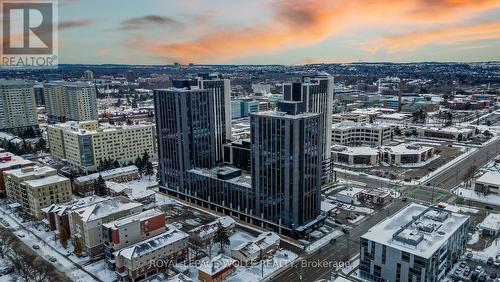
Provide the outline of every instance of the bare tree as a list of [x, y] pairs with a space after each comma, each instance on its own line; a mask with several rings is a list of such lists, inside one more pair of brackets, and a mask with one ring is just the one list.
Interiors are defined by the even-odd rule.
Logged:
[[13, 250], [13, 242], [12, 238], [8, 237], [9, 238], [0, 238], [0, 258], [4, 259], [7, 254]]
[[39, 261], [35, 262], [30, 270], [29, 274], [30, 278], [30, 281], [37, 282], [42, 282], [46, 280], [48, 276], [48, 271], [47, 266], [46, 264]]
[[23, 280], [27, 282], [30, 281], [30, 274], [32, 270], [31, 262], [35, 259], [35, 256], [28, 256], [30, 255], [23, 256], [15, 252], [10, 252], [8, 255], [8, 259], [12, 264], [15, 271]]

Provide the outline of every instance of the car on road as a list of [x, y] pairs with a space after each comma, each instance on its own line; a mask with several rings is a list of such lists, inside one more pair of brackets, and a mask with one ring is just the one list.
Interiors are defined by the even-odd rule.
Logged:
[[25, 234], [21, 233], [17, 235], [19, 238], [24, 238], [25, 236]]
[[31, 247], [34, 247], [32, 248], [36, 250], [40, 249], [40, 246], [35, 244]]
[[54, 262], [53, 263], [57, 261], [57, 259], [55, 258], [56, 257], [50, 256], [48, 258], [50, 262]]
[[487, 205], [486, 204], [485, 209], [492, 210], [494, 209], [490, 206], [488, 205]]
[[470, 252], [469, 251], [466, 255], [467, 260], [468, 259], [471, 259], [473, 256], [474, 255]]

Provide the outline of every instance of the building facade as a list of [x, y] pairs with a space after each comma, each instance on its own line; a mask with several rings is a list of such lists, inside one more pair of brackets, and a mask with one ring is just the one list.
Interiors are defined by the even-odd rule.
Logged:
[[27, 160], [16, 155], [12, 154], [8, 152], [3, 152], [5, 153], [0, 153], [0, 197], [5, 197], [6, 195], [4, 176], [3, 172], [15, 169], [34, 166], [36, 164], [29, 160]]
[[448, 271], [452, 268], [453, 264], [466, 249], [468, 238], [469, 217], [464, 215], [433, 207], [427, 207], [412, 203], [396, 214], [371, 228], [368, 232], [361, 236], [360, 255], [360, 274], [362, 278], [372, 281], [425, 281], [434, 282], [443, 281]]
[[332, 143], [334, 144], [352, 146], [369, 145], [380, 146], [390, 142], [392, 139], [392, 127], [388, 125], [365, 123], [356, 123], [347, 121], [334, 124], [332, 127]]
[[109, 125], [101, 126], [95, 121], [88, 121], [84, 122], [68, 122], [61, 124], [50, 125], [47, 127], [49, 147], [52, 155], [65, 160], [73, 166], [84, 171], [94, 171], [105, 161], [109, 159], [120, 162], [120, 164], [132, 162], [138, 157], [142, 157], [144, 152], [148, 152], [149, 156], [155, 156], [155, 132], [154, 125], [150, 124], [123, 126], [115, 126]]
[[10, 80], [0, 79], [0, 131], [4, 131], [18, 135], [26, 133], [30, 135], [34, 134], [38, 129], [38, 119], [33, 85], [23, 80]]
[[300, 114], [288, 114], [284, 112], [269, 112], [251, 114], [252, 178], [252, 188], [255, 199], [255, 215], [294, 229], [307, 224], [316, 220], [320, 213], [320, 205], [321, 167], [323, 147], [323, 123], [321, 114], [308, 113]]
[[27, 214], [41, 220], [44, 216], [42, 209], [54, 204], [58, 204], [67, 202], [71, 200], [72, 195], [70, 179], [57, 175], [57, 170], [50, 167], [39, 167], [34, 166], [6, 171], [4, 173], [4, 178], [7, 196], [8, 200], [13, 203], [18, 203], [23, 211]]
[[300, 102], [299, 111], [301, 112], [318, 113], [322, 115], [322, 123], [321, 128], [324, 130], [322, 136], [324, 137], [322, 153], [324, 159], [330, 158], [332, 116], [333, 112], [333, 106], [334, 92], [333, 94], [334, 81], [332, 76], [327, 74], [308, 77], [303, 77], [302, 82], [287, 83], [283, 84], [283, 93], [285, 101], [296, 102]]
[[96, 90], [95, 85], [84, 82], [75, 82], [57, 81], [44, 84], [44, 96], [49, 123], [56, 123], [70, 121], [78, 121], [97, 120], [98, 118]]

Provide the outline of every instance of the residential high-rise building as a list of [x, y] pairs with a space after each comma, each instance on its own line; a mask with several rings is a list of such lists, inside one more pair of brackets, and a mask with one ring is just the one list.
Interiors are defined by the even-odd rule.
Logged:
[[0, 79], [0, 131], [4, 131], [16, 134], [25, 134], [33, 135], [38, 128], [38, 119], [36, 107], [33, 85], [23, 80], [10, 80]]
[[467, 245], [468, 237], [469, 217], [436, 207], [426, 207], [422, 205], [412, 203], [391, 217], [374, 226], [360, 238], [360, 276], [371, 281], [428, 281], [432, 282], [443, 281], [454, 262], [464, 253]]
[[43, 86], [42, 84], [37, 84], [33, 86], [33, 87], [35, 98], [36, 106], [45, 106], [45, 102]]
[[86, 121], [84, 122], [69, 122], [47, 126], [47, 131], [49, 147], [52, 155], [59, 158], [64, 159], [71, 165], [84, 171], [93, 171], [101, 164], [107, 160], [117, 161], [121, 164], [133, 161], [138, 157], [142, 157], [143, 153], [147, 151], [150, 157], [156, 153], [155, 146], [154, 124], [148, 124], [125, 126], [99, 125], [97, 121]]
[[333, 112], [333, 85], [334, 81], [332, 76], [325, 74], [324, 75], [310, 76], [303, 77], [302, 82], [285, 83], [283, 86], [284, 101], [301, 102], [298, 106], [300, 111], [314, 113], [319, 113], [323, 115], [323, 134], [324, 140], [322, 141], [324, 148], [322, 153], [324, 159], [330, 158], [332, 116]]
[[94, 78], [94, 74], [91, 70], [88, 70], [84, 71], [84, 79], [87, 80], [93, 80]]
[[223, 146], [231, 137], [231, 102], [230, 98], [231, 94], [231, 87], [229, 79], [225, 79], [220, 75], [215, 73], [213, 74], [200, 74], [193, 80], [174, 80], [172, 83], [173, 87], [179, 88], [196, 89], [207, 89], [212, 96], [209, 111], [214, 113], [211, 123], [213, 123], [213, 132], [215, 140], [215, 145], [216, 159], [217, 163], [222, 163], [223, 159]]
[[70, 201], [72, 197], [71, 184], [70, 179], [57, 175], [57, 170], [50, 167], [25, 167], [4, 172], [4, 178], [7, 196], [10, 202], [19, 204], [21, 209], [26, 213], [38, 219], [44, 218], [44, 214], [41, 209], [54, 204], [64, 203]]
[[215, 127], [213, 107], [214, 97], [208, 89], [187, 89], [172, 88], [163, 90], [154, 90], [156, 125], [157, 129], [160, 175], [160, 189], [170, 189], [182, 192], [186, 187], [186, 171], [193, 168], [211, 168], [217, 164]]
[[126, 81], [129, 82], [135, 82], [137, 78], [137, 77], [136, 73], [132, 70], [128, 70], [125, 74]]
[[74, 82], [57, 81], [44, 84], [44, 94], [49, 123], [54, 123], [70, 121], [76, 121], [97, 120], [98, 118], [96, 92], [95, 86], [91, 84], [83, 82]]
[[320, 195], [322, 152], [323, 144], [322, 115], [317, 113], [298, 113], [291, 103], [286, 103], [280, 109], [287, 109], [287, 112], [268, 111], [251, 114], [251, 160], [252, 189], [255, 196], [255, 215], [287, 227], [293, 230], [316, 220], [320, 214], [321, 193]]

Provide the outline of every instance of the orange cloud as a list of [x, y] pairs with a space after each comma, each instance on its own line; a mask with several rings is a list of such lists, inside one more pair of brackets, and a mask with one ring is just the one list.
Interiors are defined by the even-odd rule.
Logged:
[[108, 48], [101, 48], [96, 51], [96, 55], [100, 57], [105, 56], [109, 54], [111, 50]]
[[452, 27], [430, 30], [415, 31], [403, 34], [383, 37], [372, 42], [366, 44], [365, 49], [372, 52], [382, 49], [386, 49], [390, 52], [411, 51], [425, 45], [433, 45], [452, 44], [472, 41], [494, 39], [500, 39], [500, 22], [487, 22], [466, 26]]
[[[257, 54], [262, 54], [314, 45], [334, 36], [338, 33], [356, 29], [378, 27], [399, 27], [417, 25], [424, 27], [428, 27], [438, 23], [456, 23], [488, 10], [500, 7], [500, 0], [418, 0], [414, 1], [400, 0], [340, 0], [336, 1], [326, 0], [280, 0], [269, 5], [275, 15], [271, 20], [263, 21], [250, 28], [222, 27], [218, 26], [216, 30], [206, 33], [199, 37], [189, 41], [173, 42], [165, 42], [165, 38], [151, 38], [145, 41], [141, 38], [130, 37], [125, 42], [130, 46], [139, 47], [166, 61], [194, 62], [196, 63], [219, 62], [234, 58]], [[148, 44], [144, 42], [164, 42]]]

